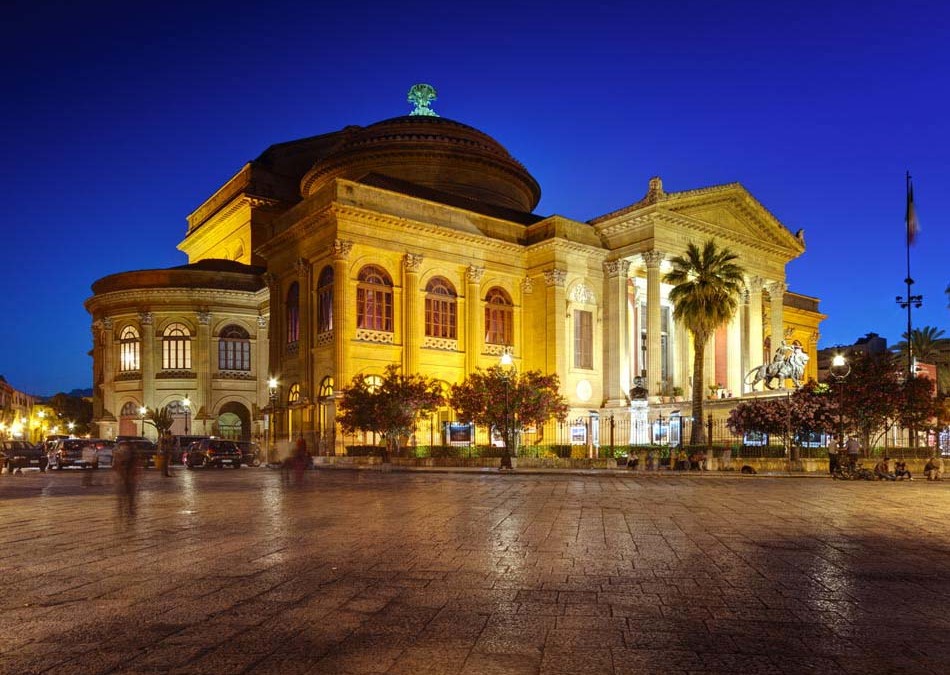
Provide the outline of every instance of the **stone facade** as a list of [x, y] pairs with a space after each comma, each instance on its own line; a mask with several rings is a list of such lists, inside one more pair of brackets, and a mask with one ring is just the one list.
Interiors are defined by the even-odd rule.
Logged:
[[[642, 200], [587, 222], [534, 214], [541, 193], [536, 181], [497, 141], [470, 127], [440, 117], [403, 117], [273, 146], [249, 164], [189, 216], [187, 234], [179, 246], [193, 267], [225, 258], [239, 264], [255, 289], [236, 291], [224, 286], [177, 288], [171, 281], [128, 289], [126, 275], [114, 275], [108, 292], [98, 287], [87, 305], [94, 322], [97, 414], [103, 434], [121, 422], [119, 412], [129, 404], [163, 405], [188, 392], [210, 432], [226, 403], [239, 402], [254, 419], [269, 420], [273, 409], [275, 437], [289, 439], [302, 435], [324, 452], [343, 451], [335, 426], [334, 395], [356, 375], [378, 375], [391, 363], [455, 384], [477, 368], [494, 365], [509, 348], [518, 368], [557, 373], [574, 412], [627, 408], [634, 378], [641, 377], [654, 400], [676, 386], [689, 396], [692, 347], [687, 333], [674, 322], [663, 277], [671, 257], [711, 237], [736, 252], [747, 275], [747, 292], [733, 321], [718, 332], [707, 351], [706, 378], [736, 398], [747, 392], [744, 375], [769, 359], [774, 334], [813, 353], [821, 319], [817, 300], [788, 292], [784, 266], [805, 251], [803, 236], [792, 234], [738, 183], [667, 193], [659, 177], [652, 179]], [[224, 377], [215, 369], [216, 331], [232, 323], [242, 325], [252, 337], [253, 365], [247, 380]], [[189, 373], [164, 372], [155, 366], [162, 332], [173, 321], [187, 326], [196, 358]], [[125, 326], [135, 326], [150, 339], [140, 379], [118, 377], [118, 341]], [[277, 378], [277, 391], [268, 391], [267, 377]], [[263, 426], [251, 424], [250, 434], [262, 434]], [[806, 375], [815, 376], [814, 358]]]

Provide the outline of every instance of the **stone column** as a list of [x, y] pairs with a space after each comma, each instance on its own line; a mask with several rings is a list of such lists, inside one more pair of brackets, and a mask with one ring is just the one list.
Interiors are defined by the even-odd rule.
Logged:
[[484, 328], [481, 313], [482, 305], [480, 295], [480, 282], [484, 274], [484, 268], [470, 264], [466, 270], [466, 295], [465, 300], [467, 318], [465, 324], [465, 375], [468, 376], [474, 372], [478, 364], [478, 358], [481, 352], [484, 338]]
[[[312, 310], [314, 290], [312, 264], [304, 258], [299, 258], [295, 263], [295, 268], [298, 276], [299, 294], [299, 325], [298, 352], [300, 379], [300, 398], [302, 402], [312, 400], [314, 388], [313, 379], [313, 356], [312, 352], [314, 331]], [[302, 430], [313, 431], [304, 422]]]
[[419, 337], [421, 333], [419, 317], [419, 273], [423, 259], [422, 254], [406, 253], [404, 260], [404, 278], [403, 282], [405, 303], [403, 329], [403, 371], [406, 375], [417, 373], [419, 368]]
[[664, 257], [662, 252], [656, 251], [649, 251], [642, 254], [647, 270], [647, 381], [645, 385], [650, 395], [660, 395], [659, 386], [661, 378], [661, 337], [660, 272], [660, 264]]
[[[211, 343], [211, 313], [205, 309], [196, 313], [198, 322], [196, 348], [193, 354], [193, 367], [197, 375], [195, 400], [192, 406], [192, 422], [201, 421], [204, 431], [208, 432], [209, 428], [207, 421], [215, 418], [213, 407], [212, 392], [212, 381], [211, 372], [216, 363], [212, 356]], [[196, 428], [192, 423], [192, 433]]]
[[764, 342], [762, 320], [763, 280], [758, 277], [752, 277], [748, 282], [748, 307], [747, 372], [761, 365], [766, 361], [763, 357]]
[[156, 369], [161, 367], [161, 355], [156, 353], [152, 312], [142, 310], [139, 314], [139, 321], [141, 329], [141, 344], [140, 361], [142, 384], [142, 405], [149, 407], [154, 407]]
[[676, 366], [675, 373], [675, 384], [682, 388], [686, 401], [691, 395], [691, 388], [692, 382], [691, 377], [692, 363], [690, 346], [691, 342], [691, 337], [689, 332], [684, 325], [678, 322], [674, 322], [674, 337]]
[[[110, 414], [117, 419], [120, 411], [115, 410], [115, 369], [114, 338], [114, 324], [111, 318], [107, 317], [102, 319], [101, 324], [102, 383], [102, 405], [104, 414]], [[141, 351], [142, 345], [140, 342], [140, 369], [141, 367]]]
[[[355, 311], [347, 312], [349, 299], [348, 257], [354, 245], [351, 241], [337, 239], [334, 243], [333, 263], [334, 277], [333, 312], [333, 333], [334, 389], [335, 395], [348, 385], [350, 353], [348, 336], [353, 335], [355, 331]], [[343, 436], [336, 427], [334, 421], [334, 454], [345, 454]]]
[[783, 281], [773, 281], [766, 286], [766, 290], [769, 292], [770, 300], [771, 353], [770, 357], [774, 356], [776, 350], [784, 339], [783, 314], [783, 305], [784, 293], [787, 287]]
[[607, 407], [627, 406], [627, 394], [631, 386], [629, 378], [630, 367], [629, 360], [627, 279], [630, 264], [628, 260], [604, 261], [606, 311], [605, 323], [603, 372], [604, 376], [604, 395]]
[[[253, 346], [254, 368], [256, 379], [258, 409], [262, 409], [270, 405], [268, 386], [268, 381], [271, 376], [269, 364], [268, 317], [260, 314], [257, 318], [257, 329], [256, 340]], [[259, 427], [258, 432], [263, 433], [263, 429]], [[257, 421], [262, 424], [262, 417]]]
[[549, 373], [556, 373], [561, 380], [563, 389], [567, 370], [565, 356], [567, 352], [566, 339], [566, 323], [564, 319], [567, 308], [565, 292], [565, 285], [567, 273], [561, 269], [554, 269], [543, 272], [546, 286], [545, 309], [546, 332], [550, 343], [553, 347], [546, 350], [545, 361], [545, 370]]
[[726, 358], [727, 378], [724, 384], [733, 396], [739, 396], [742, 392], [743, 381], [742, 354], [742, 340], [741, 321], [742, 309], [741, 304], [727, 325], [726, 334]]

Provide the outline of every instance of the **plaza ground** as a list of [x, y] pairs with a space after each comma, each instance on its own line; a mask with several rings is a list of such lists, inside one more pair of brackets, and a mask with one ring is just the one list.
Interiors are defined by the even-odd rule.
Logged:
[[127, 522], [117, 516], [117, 498], [109, 471], [95, 472], [92, 486], [81, 471], [0, 477], [0, 673], [535, 673], [946, 673], [950, 666], [950, 482], [837, 482], [826, 479], [705, 475], [617, 475], [381, 472], [326, 470], [307, 472], [302, 482], [285, 484], [279, 472], [266, 469], [178, 471], [168, 480], [151, 470], [143, 476], [136, 517]]

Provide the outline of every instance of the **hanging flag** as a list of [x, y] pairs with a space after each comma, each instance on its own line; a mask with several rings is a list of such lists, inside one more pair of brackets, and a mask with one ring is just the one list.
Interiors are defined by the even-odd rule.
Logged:
[[910, 245], [915, 241], [919, 228], [919, 224], [914, 206], [913, 193], [913, 188], [910, 175], [908, 171], [907, 178], [907, 199], [905, 219], [907, 230], [907, 244]]

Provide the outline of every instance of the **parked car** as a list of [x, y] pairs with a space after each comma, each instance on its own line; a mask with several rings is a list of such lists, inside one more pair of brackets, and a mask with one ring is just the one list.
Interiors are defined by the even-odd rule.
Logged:
[[98, 469], [100, 465], [111, 465], [112, 459], [112, 450], [115, 445], [114, 441], [103, 439], [92, 439], [72, 438], [72, 439], [58, 439], [48, 455], [49, 468], [62, 469], [69, 466], [77, 466], [81, 468]]
[[207, 435], [172, 435], [171, 459], [172, 464], [184, 464], [183, 457], [187, 452], [189, 448], [193, 443], [209, 438]]
[[242, 460], [242, 453], [234, 441], [219, 439], [206, 438], [192, 444], [184, 457], [184, 465], [188, 468], [215, 466], [222, 467], [226, 465], [236, 468], [240, 468]]
[[42, 444], [34, 446], [33, 444], [20, 440], [5, 440], [0, 443], [0, 469], [6, 468], [8, 474], [27, 468], [33, 467], [38, 468], [41, 472], [46, 470], [48, 463]]
[[251, 441], [235, 441], [235, 443], [242, 453], [242, 463], [254, 467], [260, 466], [262, 462], [263, 456], [262, 451], [258, 443]]
[[[154, 456], [157, 452], [155, 443], [141, 437], [117, 437], [117, 441], [114, 445], [121, 443], [127, 443], [132, 447], [133, 455], [136, 459], [145, 468], [154, 465]], [[112, 458], [110, 454], [110, 467]]]

